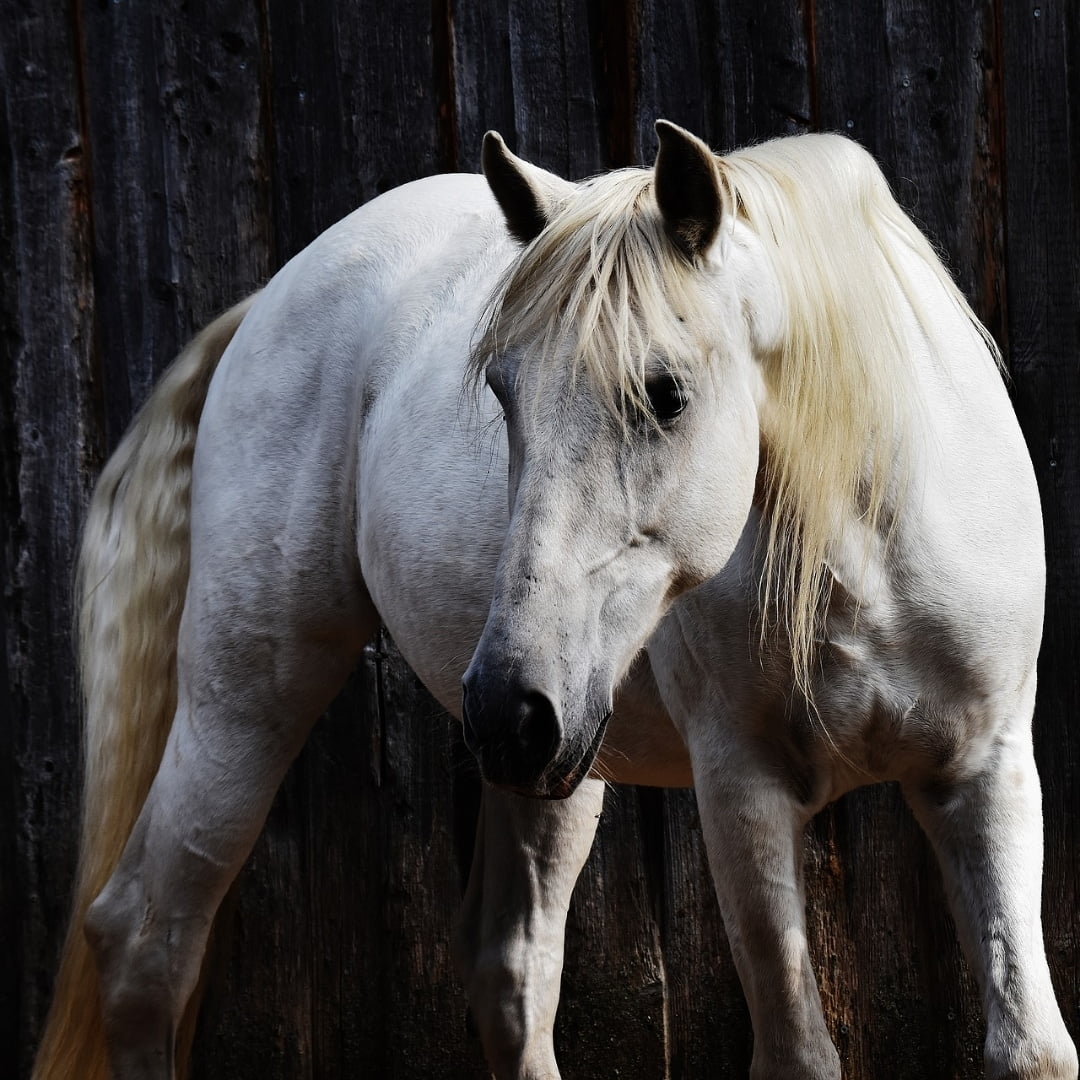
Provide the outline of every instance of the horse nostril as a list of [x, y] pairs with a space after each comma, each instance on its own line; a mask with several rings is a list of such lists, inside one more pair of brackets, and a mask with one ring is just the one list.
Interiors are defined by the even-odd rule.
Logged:
[[523, 689], [515, 679], [493, 683], [468, 674], [463, 681], [462, 704], [462, 725], [465, 744], [480, 762], [483, 775], [488, 782], [522, 790], [531, 789], [556, 757], [563, 737], [560, 713], [552, 700], [541, 691]]
[[547, 696], [537, 691], [530, 691], [523, 694], [518, 706], [517, 736], [526, 760], [545, 764], [553, 758], [561, 737], [561, 725], [555, 706]]

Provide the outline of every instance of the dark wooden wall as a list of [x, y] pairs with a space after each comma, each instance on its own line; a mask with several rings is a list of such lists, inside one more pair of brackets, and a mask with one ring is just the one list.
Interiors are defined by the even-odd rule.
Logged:
[[[1065, 0], [558, 0], [86, 0], [0, 0], [0, 559], [3, 565], [0, 746], [0, 1073], [25, 1077], [49, 995], [73, 867], [78, 773], [78, 725], [70, 634], [72, 555], [90, 485], [136, 407], [184, 339], [354, 206], [403, 181], [439, 171], [477, 168], [481, 132], [498, 127], [520, 154], [571, 177], [652, 159], [656, 116], [681, 122], [721, 149], [778, 133], [830, 128], [857, 137], [879, 157], [899, 196], [940, 245], [974, 304], [1003, 345], [1044, 501], [1050, 574], [1037, 729], [1046, 818], [1045, 929], [1056, 986], [1074, 1034], [1080, 1034], [1080, 341], [1080, 6]], [[484, 1073], [452, 969], [448, 941], [475, 784], [450, 768], [454, 741], [444, 718], [385, 643], [373, 649], [291, 773], [238, 889], [198, 1038], [196, 1075], [204, 1078], [475, 1077]], [[745, 1076], [750, 1054], [749, 1025], [707, 877], [691, 793], [622, 789], [613, 794], [571, 914], [559, 1038], [566, 1078]], [[926, 846], [894, 789], [883, 788], [844, 799], [815, 822], [806, 840], [812, 943], [829, 1020], [849, 1077], [928, 1079], [979, 1076], [981, 1018]]]

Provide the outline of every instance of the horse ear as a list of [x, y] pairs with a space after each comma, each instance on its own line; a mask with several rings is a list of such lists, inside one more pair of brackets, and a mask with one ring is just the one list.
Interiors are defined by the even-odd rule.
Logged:
[[556, 203], [573, 188], [572, 184], [546, 171], [521, 160], [509, 151], [500, 135], [493, 130], [485, 134], [482, 149], [482, 169], [491, 189], [502, 210], [511, 235], [524, 244], [528, 244], [541, 232], [548, 222]]
[[655, 126], [660, 145], [654, 168], [656, 200], [671, 236], [682, 250], [692, 258], [700, 257], [711, 246], [717, 235], [723, 214], [723, 205], [719, 173], [714, 155], [703, 141], [680, 127], [665, 120], [657, 120]]

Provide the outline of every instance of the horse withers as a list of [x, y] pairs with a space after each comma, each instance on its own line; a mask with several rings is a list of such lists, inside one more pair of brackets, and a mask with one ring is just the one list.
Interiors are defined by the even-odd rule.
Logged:
[[[376, 199], [321, 236], [257, 296], [207, 328], [168, 371], [104, 471], [90, 510], [80, 561], [82, 670], [87, 706], [87, 779], [76, 907], [35, 1076], [164, 1080], [182, 1070], [202, 958], [216, 909], [254, 842], [283, 774], [381, 619], [432, 694], [459, 717], [488, 782], [456, 948], [490, 1065], [500, 1078], [557, 1078], [552, 1042], [567, 903], [595, 832], [604, 781], [695, 785], [713, 877], [754, 1028], [753, 1078], [819, 1080], [840, 1076], [807, 950], [799, 843], [806, 821], [831, 799], [867, 781], [898, 780], [940, 857], [952, 908], [985, 1004], [987, 1077], [1075, 1080], [1078, 1061], [1052, 992], [1040, 926], [1041, 810], [1030, 732], [1045, 583], [1040, 518], [1033, 473], [988, 340], [926, 241], [894, 202], [875, 163], [851, 141], [829, 135], [783, 139], [717, 159], [696, 137], [660, 121], [657, 164], [570, 184], [513, 157], [495, 134], [484, 141], [484, 174], [421, 180]], [[476, 437], [489, 420], [505, 425], [505, 443]]]

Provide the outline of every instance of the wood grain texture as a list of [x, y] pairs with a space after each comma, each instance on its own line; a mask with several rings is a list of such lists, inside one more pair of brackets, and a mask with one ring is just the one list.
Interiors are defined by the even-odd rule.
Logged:
[[1046, 836], [1044, 924], [1052, 975], [1074, 1038], [1080, 1037], [1080, 724], [1080, 429], [1080, 70], [1075, 62], [1080, 43], [1080, 13], [1073, 4], [1054, 2], [1003, 6], [1002, 38], [1004, 47], [1006, 215], [1009, 362], [1014, 401], [1034, 464], [1042, 498], [1048, 569], [1047, 602], [1035, 727], [1036, 754], [1042, 779]]
[[[929, 234], [979, 312], [1000, 335], [1003, 280], [1001, 161], [993, 159], [1000, 139], [1000, 57], [995, 5], [977, 0], [951, 5], [892, 0], [859, 7], [819, 0], [814, 5], [813, 42], [815, 122], [823, 130], [838, 130], [859, 140], [877, 157], [901, 202]], [[857, 1075], [981, 1077], [982, 1021], [976, 991], [965, 970], [932, 855], [896, 790], [856, 792], [824, 815], [811, 832], [808, 878], [813, 948], [834, 1034], [847, 1068]]]
[[573, 179], [592, 174], [606, 167], [596, 94], [599, 75], [595, 67], [595, 43], [586, 0], [561, 0], [556, 4], [532, 4], [524, 0], [503, 0], [497, 3], [469, 0], [452, 4], [452, 30], [457, 137], [460, 169], [477, 170], [482, 134], [489, 129], [499, 130], [512, 150], [536, 164]]
[[182, 9], [135, 4], [86, 5], [81, 23], [85, 50], [87, 135], [93, 159], [94, 263], [108, 446], [113, 447], [162, 370], [197, 329], [266, 280], [271, 270], [267, 159], [262, 111], [258, 12], [244, 0], [209, 3], [192, 0]]
[[0, 262], [4, 266], [0, 300], [0, 488], [3, 498], [0, 532], [3, 602], [0, 614], [5, 686], [0, 693], [0, 848], [0, 1042], [4, 1060], [21, 1074], [28, 1070], [35, 1033], [46, 1008], [72, 881], [78, 816], [76, 796], [80, 764], [77, 697], [70, 639], [73, 552], [87, 495], [87, 463], [98, 451], [94, 326], [95, 291], [91, 265], [93, 233], [77, 27], [60, 7], [3, 3], [0, 12], [0, 222]]
[[[0, 970], [0, 1045], [25, 1077], [47, 1002], [73, 867], [79, 755], [68, 585], [82, 509], [100, 465], [163, 367], [193, 330], [256, 286], [341, 215], [396, 184], [445, 169], [477, 169], [482, 132], [496, 127], [516, 151], [571, 178], [654, 158], [656, 117], [683, 123], [721, 150], [786, 132], [840, 130], [867, 144], [1006, 350], [1018, 414], [1034, 459], [1045, 509], [1049, 583], [1036, 729], [1046, 815], [1045, 934], [1066, 1020], [1080, 1036], [1080, 625], [1080, 64], [1080, 8], [1061, 0], [1019, 6], [994, 0], [869, 0], [631, 0], [339, 2], [303, 0], [27, 5], [0, 3], [0, 449], [0, 556], [4, 577], [0, 711], [0, 945], [13, 960]], [[470, 849], [478, 786], [448, 721], [384, 638], [372, 646], [288, 776], [258, 846], [229, 899], [195, 1050], [196, 1076], [209, 1080], [486, 1075], [449, 956], [450, 927]], [[692, 792], [612, 791], [595, 848], [572, 904], [557, 1042], [566, 1078], [745, 1076], [752, 1048], [749, 1021], [712, 892]], [[982, 1021], [929, 852], [897, 790], [888, 786], [843, 799], [812, 823], [806, 840], [809, 930], [826, 1012], [848, 1077], [941, 1080], [980, 1076]]]
[[656, 891], [665, 976], [669, 1047], [669, 1077], [704, 1077], [723, 1067], [734, 1076], [744, 1076], [749, 1070], [752, 1042], [750, 1019], [723, 927], [704, 848], [696, 804], [691, 791], [643, 793], [643, 799], [659, 808], [652, 848], [646, 851], [647, 864]]
[[802, 6], [795, 0], [715, 0], [711, 2], [643, 0], [641, 13], [639, 94], [637, 114], [639, 148], [644, 163], [652, 163], [657, 143], [652, 127], [659, 116], [689, 128], [720, 152], [775, 136], [809, 130], [811, 109], [807, 43]]
[[997, 322], [1000, 299], [985, 283], [1003, 280], [1000, 226], [994, 230], [986, 221], [1002, 221], [1001, 160], [991, 169], [986, 157], [999, 152], [1001, 113], [997, 17], [992, 0], [967, 0], [946, 6], [917, 0], [884, 0], [857, 6], [831, 0], [817, 0], [814, 6], [814, 80], [815, 122], [818, 129], [842, 132], [860, 141], [879, 160], [899, 200], [937, 244], [966, 294], [978, 305], [980, 315]]

